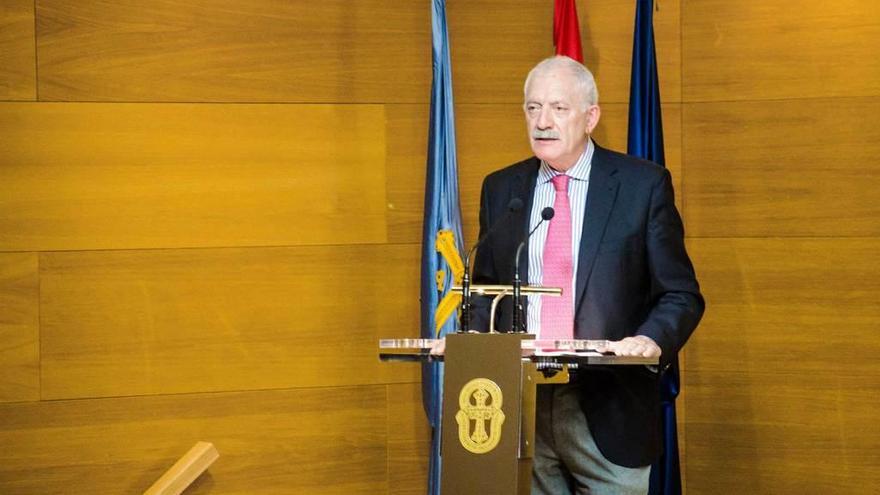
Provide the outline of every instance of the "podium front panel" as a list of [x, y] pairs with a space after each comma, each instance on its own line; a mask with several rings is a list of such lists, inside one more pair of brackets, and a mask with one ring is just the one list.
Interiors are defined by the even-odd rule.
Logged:
[[526, 334], [450, 334], [446, 339], [441, 458], [442, 462], [441, 485], [443, 494], [469, 495], [516, 494], [520, 491], [518, 454], [520, 443], [522, 384], [522, 354], [521, 341], [533, 337]]

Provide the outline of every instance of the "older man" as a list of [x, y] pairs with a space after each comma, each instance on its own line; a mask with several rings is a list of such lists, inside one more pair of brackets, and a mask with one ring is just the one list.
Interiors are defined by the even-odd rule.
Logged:
[[[557, 56], [540, 62], [526, 78], [524, 110], [531, 146], [535, 156], [488, 175], [483, 184], [480, 216], [481, 234], [507, 214], [510, 224], [489, 237], [475, 258], [473, 282], [483, 284], [511, 283], [514, 253], [525, 233], [539, 224], [542, 210], [550, 205], [556, 211], [553, 219], [540, 225], [528, 242], [520, 273], [531, 285], [563, 286], [563, 298], [529, 298], [526, 313], [529, 331], [543, 338], [607, 339], [613, 341], [609, 349], [619, 355], [660, 356], [661, 370], [669, 364], [698, 324], [705, 305], [684, 245], [683, 226], [674, 202], [669, 172], [656, 164], [603, 149], [589, 138], [600, 118], [597, 89], [592, 75], [583, 65], [567, 57]], [[651, 463], [658, 457], [660, 446], [658, 371], [639, 366], [619, 366], [581, 372], [571, 384], [539, 387], [532, 492], [538, 494], [590, 493], [595, 494], [646, 494]], [[510, 328], [514, 306], [508, 302], [499, 309], [497, 328]], [[488, 328], [487, 305], [478, 304], [473, 328]], [[513, 198], [520, 198], [527, 207], [510, 215], [507, 207]]]

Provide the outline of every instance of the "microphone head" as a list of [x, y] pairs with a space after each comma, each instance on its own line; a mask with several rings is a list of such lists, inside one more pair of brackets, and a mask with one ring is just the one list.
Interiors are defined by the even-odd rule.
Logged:
[[522, 200], [519, 198], [512, 198], [508, 204], [508, 210], [511, 212], [516, 212], [523, 208], [524, 204]]
[[555, 214], [555, 210], [551, 207], [545, 207], [541, 212], [541, 216], [543, 220], [547, 221], [551, 220], [554, 216]]

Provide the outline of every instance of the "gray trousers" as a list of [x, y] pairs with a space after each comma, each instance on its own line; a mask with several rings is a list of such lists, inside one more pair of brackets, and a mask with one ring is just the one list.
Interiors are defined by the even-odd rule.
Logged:
[[536, 442], [533, 462], [532, 495], [590, 494], [595, 495], [644, 495], [648, 493], [650, 466], [631, 468], [619, 466], [607, 460], [600, 452], [589, 430], [586, 419], [579, 405], [577, 386], [567, 385], [541, 385], [537, 386], [536, 423]]

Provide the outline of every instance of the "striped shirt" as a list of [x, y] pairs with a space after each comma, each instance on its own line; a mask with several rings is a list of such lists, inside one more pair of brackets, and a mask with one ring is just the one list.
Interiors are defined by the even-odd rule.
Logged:
[[[564, 291], [574, 292], [576, 283], [579, 249], [584, 220], [592, 158], [595, 147], [591, 139], [588, 139], [586, 149], [573, 167], [565, 173], [570, 176], [568, 187], [571, 214], [573, 275], [570, 287], [563, 287]], [[538, 174], [530, 216], [530, 230], [541, 222], [541, 213], [544, 208], [553, 206], [555, 199], [555, 191], [551, 181], [553, 177], [560, 174], [542, 160]], [[529, 256], [528, 279], [529, 285], [541, 286], [542, 281], [544, 247], [550, 222], [543, 222], [529, 240]], [[528, 332], [540, 336], [541, 296], [529, 295], [528, 300], [527, 320]]]

